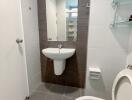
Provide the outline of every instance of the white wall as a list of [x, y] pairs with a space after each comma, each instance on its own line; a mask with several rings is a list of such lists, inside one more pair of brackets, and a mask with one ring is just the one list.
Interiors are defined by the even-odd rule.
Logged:
[[56, 13], [56, 0], [46, 0], [46, 9], [47, 23], [47, 28], [48, 40], [56, 41], [57, 39], [57, 25], [56, 20], [57, 22]]
[[66, 14], [65, 10], [66, 6], [66, 0], [56, 0], [57, 14], [57, 30], [58, 40], [61, 41], [66, 41]]
[[[113, 16], [114, 10], [111, 6], [111, 4], [112, 0], [91, 0], [90, 17], [89, 31], [88, 42], [88, 49], [87, 68], [86, 87], [85, 95], [90, 95], [99, 97], [104, 98], [108, 99], [106, 100], [111, 100], [111, 92], [113, 81], [117, 73], [124, 68], [125, 68], [126, 64], [126, 60], [128, 53], [130, 30], [131, 29], [127, 26], [122, 26], [115, 29], [114, 28], [112, 29], [111, 30], [110, 25], [113, 20]], [[102, 78], [99, 80], [91, 80], [89, 79], [88, 68], [91, 65], [96, 65], [101, 68], [102, 72]]]
[[65, 0], [46, 0], [46, 10], [47, 22], [48, 40], [53, 41], [58, 41], [56, 40], [62, 41], [66, 41], [66, 15], [65, 10], [66, 4], [65, 6], [66, 2]]
[[[127, 65], [132, 65], [132, 25], [130, 26], [129, 26], [131, 30], [131, 32], [129, 36], [129, 45], [128, 52], [127, 61]], [[129, 13], [132, 14], [132, 2], [130, 3], [128, 3], [130, 4], [125, 6], [127, 10], [127, 12], [125, 13]], [[126, 14], [126, 16], [127, 15], [129, 14]], [[124, 10], [124, 12], [125, 12], [125, 11]]]
[[130, 36], [129, 43], [129, 53], [127, 57], [127, 65], [132, 65], [132, 31]]
[[[132, 65], [132, 30], [129, 38], [129, 52], [127, 58], [127, 65]], [[131, 25], [131, 27], [132, 27], [132, 26]]]
[[[39, 43], [39, 39], [38, 24], [37, 7], [37, 0], [22, 0], [22, 11], [23, 19], [24, 35], [25, 41], [26, 55], [26, 59], [28, 75], [29, 89], [30, 94], [35, 91], [35, 90], [40, 84], [41, 80], [40, 59]], [[29, 9], [30, 7], [31, 9], [31, 10]]]

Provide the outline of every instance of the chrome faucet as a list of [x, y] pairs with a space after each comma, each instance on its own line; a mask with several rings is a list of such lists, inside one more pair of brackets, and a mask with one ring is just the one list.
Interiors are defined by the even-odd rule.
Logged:
[[62, 48], [62, 44], [58, 44], [58, 48], [61, 49]]

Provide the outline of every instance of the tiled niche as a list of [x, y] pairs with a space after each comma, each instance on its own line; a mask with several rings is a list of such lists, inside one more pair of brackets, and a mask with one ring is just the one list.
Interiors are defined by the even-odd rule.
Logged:
[[43, 82], [47, 82], [57, 84], [65, 85], [69, 86], [78, 87], [84, 88], [85, 86], [86, 67], [87, 47], [88, 27], [89, 19], [89, 7], [86, 6], [90, 4], [90, 0], [79, 0], [78, 17], [78, 26], [77, 37], [77, 41], [75, 42], [61, 42], [63, 44], [63, 47], [72, 48], [76, 48], [76, 54], [72, 57], [68, 59], [67, 58], [66, 64], [66, 68], [63, 74], [59, 76], [57, 76], [54, 74], [53, 61], [45, 57], [42, 53], [42, 49], [49, 47], [57, 47], [58, 43], [60, 43], [60, 42], [50, 41], [47, 40], [47, 30], [46, 13], [46, 4], [45, 0], [38, 0], [38, 9], [39, 23], [39, 27], [40, 45], [41, 62], [42, 80]]

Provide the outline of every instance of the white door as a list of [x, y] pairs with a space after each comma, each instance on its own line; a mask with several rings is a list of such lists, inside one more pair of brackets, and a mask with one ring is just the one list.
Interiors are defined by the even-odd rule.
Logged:
[[20, 5], [21, 5], [19, 0], [0, 0], [0, 100], [24, 100], [28, 93], [27, 77], [25, 63], [24, 58], [25, 60], [24, 51], [24, 43], [21, 43], [19, 46], [16, 42], [16, 38], [23, 38], [23, 31], [21, 17], [21, 9]]

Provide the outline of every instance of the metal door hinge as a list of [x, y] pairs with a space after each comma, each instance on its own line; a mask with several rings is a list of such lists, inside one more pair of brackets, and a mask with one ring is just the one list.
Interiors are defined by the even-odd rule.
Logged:
[[23, 42], [23, 40], [19, 38], [18, 38], [17, 37], [16, 42], [18, 44]]

